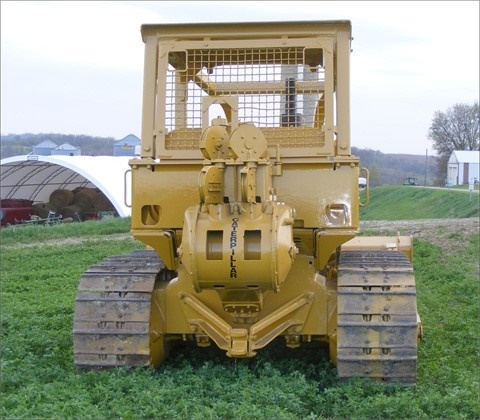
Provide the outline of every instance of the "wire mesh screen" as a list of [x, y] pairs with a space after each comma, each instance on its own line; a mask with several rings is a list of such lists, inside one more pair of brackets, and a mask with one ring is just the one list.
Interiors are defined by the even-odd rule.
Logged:
[[[218, 116], [225, 118], [231, 123], [252, 123], [263, 130], [269, 144], [282, 144], [292, 147], [303, 147], [319, 141], [324, 118], [324, 85], [325, 73], [322, 64], [322, 50], [299, 47], [282, 48], [223, 49], [174, 51], [170, 53], [166, 84], [165, 127], [167, 134], [166, 148], [181, 149], [195, 147], [191, 140], [198, 141], [199, 135], [205, 124]], [[231, 102], [226, 101], [222, 104], [221, 98], [236, 98], [236, 110], [231, 109]], [[204, 98], [220, 98], [216, 103], [209, 105]]]

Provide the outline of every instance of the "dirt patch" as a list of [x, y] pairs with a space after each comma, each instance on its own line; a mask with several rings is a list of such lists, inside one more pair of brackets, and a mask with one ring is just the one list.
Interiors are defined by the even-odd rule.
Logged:
[[442, 248], [443, 251], [449, 254], [460, 252], [465, 248], [465, 236], [471, 234], [479, 234], [479, 218], [467, 218], [465, 219], [436, 219], [414, 220], [388, 221], [361, 221], [360, 226], [362, 231], [371, 232], [378, 235], [398, 235], [396, 234], [411, 236], [420, 240], [434, 244]]

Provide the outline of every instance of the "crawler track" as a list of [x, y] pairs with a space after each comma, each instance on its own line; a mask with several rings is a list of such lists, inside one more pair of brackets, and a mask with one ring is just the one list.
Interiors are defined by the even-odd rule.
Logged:
[[337, 368], [339, 378], [344, 379], [357, 376], [372, 378], [405, 385], [414, 385], [416, 381], [417, 335], [417, 317], [415, 281], [413, 269], [407, 257], [399, 251], [342, 251], [340, 255], [338, 278], [338, 291]]
[[74, 342], [74, 362], [76, 366], [86, 368], [96, 368], [120, 366], [146, 366], [150, 364], [150, 321], [151, 297], [157, 274], [163, 266], [155, 251], [143, 250], [128, 254], [110, 257], [91, 267], [84, 273], [79, 284], [75, 307], [73, 338]]

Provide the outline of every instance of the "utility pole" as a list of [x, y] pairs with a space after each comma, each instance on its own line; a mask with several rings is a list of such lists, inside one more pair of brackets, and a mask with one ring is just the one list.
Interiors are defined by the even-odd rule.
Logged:
[[426, 150], [425, 168], [425, 173], [424, 186], [427, 186], [427, 178], [428, 162], [428, 147]]

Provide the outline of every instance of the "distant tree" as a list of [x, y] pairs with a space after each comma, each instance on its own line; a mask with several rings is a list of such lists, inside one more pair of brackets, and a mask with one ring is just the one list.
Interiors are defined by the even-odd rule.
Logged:
[[83, 135], [79, 135], [52, 133], [40, 133], [38, 134], [27, 133], [23, 134], [1, 134], [0, 156], [2, 159], [8, 157], [31, 153], [33, 146], [38, 145], [41, 141], [50, 140], [59, 145], [65, 143], [69, 143], [73, 146], [80, 148], [82, 155], [113, 155], [113, 149], [115, 141], [112, 137], [98, 137]]
[[475, 102], [472, 106], [465, 104], [456, 104], [445, 112], [436, 111], [428, 133], [428, 138], [433, 141], [433, 149], [437, 151], [439, 156], [439, 169], [438, 174], [442, 181], [446, 178], [448, 161], [453, 151], [457, 150], [470, 151], [479, 150], [479, 144], [480, 140], [479, 127], [480, 120], [479, 103]]
[[369, 171], [370, 184], [373, 188], [373, 186], [377, 186], [381, 184], [380, 180], [380, 176], [379, 171], [376, 164], [372, 164], [369, 168], [368, 167]]

